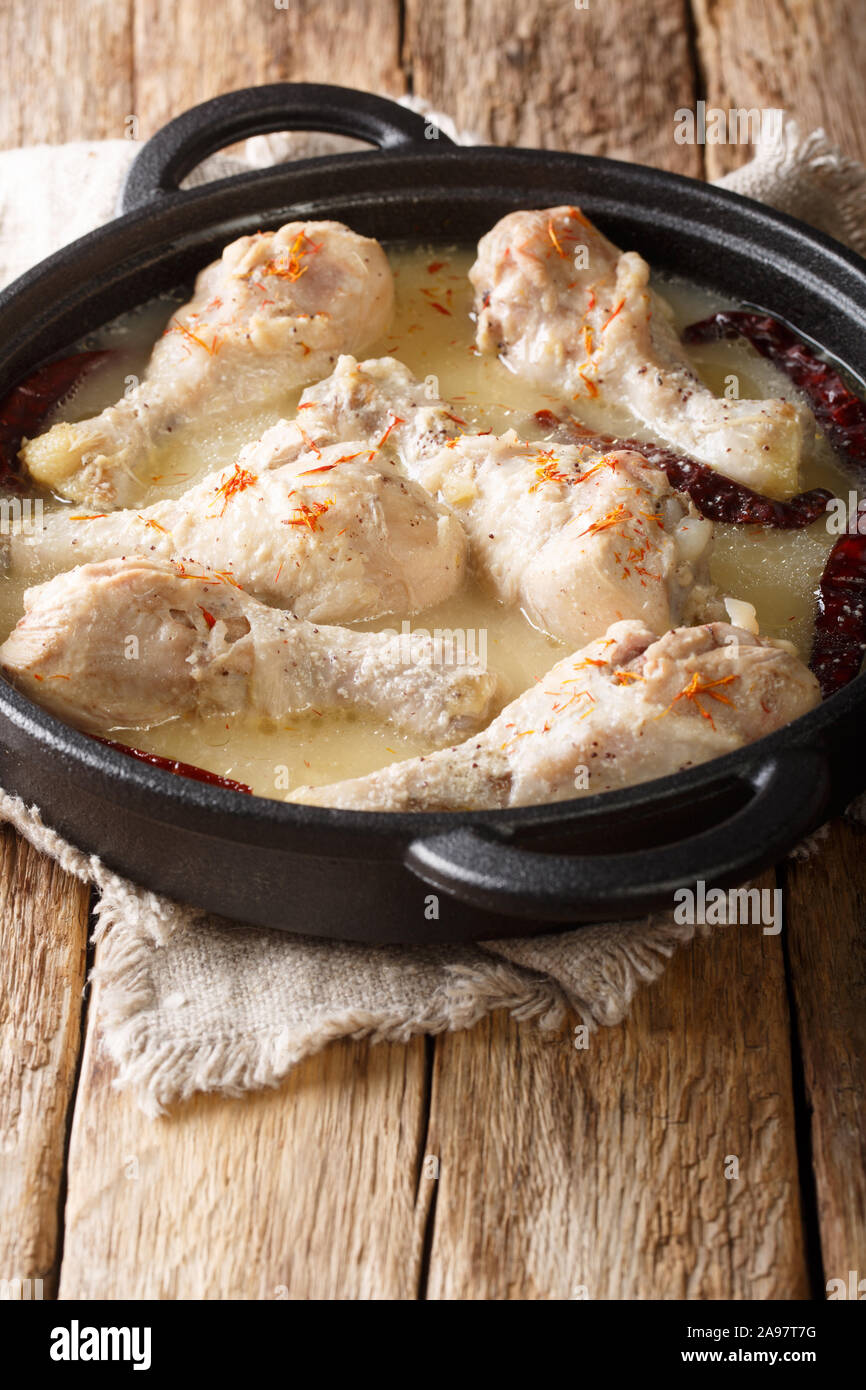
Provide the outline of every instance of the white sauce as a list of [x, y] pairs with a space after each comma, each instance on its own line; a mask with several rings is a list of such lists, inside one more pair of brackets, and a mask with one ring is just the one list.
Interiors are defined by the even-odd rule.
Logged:
[[[475, 353], [468, 270], [474, 256], [470, 248], [389, 248], [398, 294], [393, 330], [368, 355], [394, 355], [421, 378], [436, 377], [435, 391], [453, 403], [470, 429], [516, 429], [525, 436], [539, 437], [532, 414], [557, 400], [521, 382], [496, 361]], [[112, 738], [243, 781], [261, 795], [281, 798], [298, 783], [318, 785], [363, 774], [430, 748], [385, 726], [329, 714], [297, 718], [275, 728], [247, 718], [176, 719], [147, 731], [115, 729]], [[762, 634], [790, 639], [805, 657], [811, 643], [814, 591], [834, 538], [820, 520], [806, 531], [763, 531], [750, 527], [717, 526], [712, 575], [724, 593], [754, 608]], [[413, 616], [412, 629], [463, 629], [486, 641], [488, 666], [502, 675], [505, 703], [542, 677], [564, 652], [560, 644], [531, 626], [520, 612], [508, 611], [472, 586], [442, 606]], [[282, 417], [292, 416], [300, 391], [292, 391], [273, 410], [239, 411], [228, 421], [207, 421], [172, 434], [152, 461], [150, 492], [141, 505], [184, 491], [203, 474], [231, 465], [240, 447]], [[153, 343], [180, 300], [163, 299], [126, 315], [82, 344], [120, 348], [116, 359], [90, 377], [53, 418], [75, 421], [96, 414], [121, 396], [128, 376], [142, 374]], [[727, 374], [737, 373], [740, 396], [797, 396], [783, 376], [739, 342], [725, 342], [696, 349], [693, 361], [708, 385], [721, 394]], [[851, 484], [820, 436], [807, 445], [802, 486], [826, 486], [846, 497]], [[678, 281], [661, 284], [679, 326], [724, 306], [717, 298]], [[601, 410], [591, 401], [582, 412], [585, 423], [609, 433], [649, 436], [626, 413]], [[5, 638], [23, 611], [23, 585], [6, 577], [0, 585], [0, 636]], [[391, 617], [357, 626], [373, 629], [400, 627]], [[45, 502], [46, 512], [66, 505], [53, 497]]]

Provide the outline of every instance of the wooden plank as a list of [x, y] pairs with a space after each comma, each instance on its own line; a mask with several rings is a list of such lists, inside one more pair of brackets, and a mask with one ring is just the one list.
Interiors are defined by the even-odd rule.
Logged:
[[[581, 1287], [592, 1297], [799, 1297], [806, 1289], [795, 1147], [787, 1016], [780, 945], [754, 929], [728, 930], [684, 953], [663, 979], [638, 998], [633, 1015], [621, 1029], [597, 1033], [587, 1053], [498, 1017], [470, 1033], [437, 1039], [429, 1149], [441, 1158], [427, 1292], [433, 1298], [569, 1298]], [[434, 4], [408, 0], [406, 44], [416, 91], [492, 140], [558, 147], [636, 159], [697, 176], [702, 170], [702, 148], [673, 141], [675, 111], [694, 104], [696, 89], [686, 7], [675, 3], [628, 6], [590, 6], [585, 12], [547, 0], [530, 11], [515, 3]], [[739, 1157], [740, 1180], [724, 1178], [725, 1155]]]
[[[3, 1005], [0, 1017], [0, 1128], [4, 1135], [0, 1175], [0, 1278], [41, 1278], [46, 1298], [55, 1292], [59, 1210], [68, 1114], [80, 1046], [80, 1019], [90, 892], [34, 851], [9, 828], [0, 831], [0, 969]], [[49, 6], [34, 6], [25, 0], [8, 0], [0, 9], [0, 146], [97, 138], [122, 133], [122, 123], [131, 106], [131, 0], [58, 0]]]
[[[168, 1120], [153, 1123], [110, 1087], [111, 1069], [96, 1047], [97, 1002], [91, 1012], [71, 1147], [61, 1296], [88, 1297], [415, 1297], [418, 1282], [427, 1186], [419, 1189], [420, 1205], [415, 1215], [419, 1152], [426, 1120], [425, 1049], [420, 1040], [407, 1048], [341, 1044], [296, 1070], [285, 1088], [234, 1100], [200, 1097]], [[269, 5], [226, 4], [214, 26], [199, 7], [142, 0], [136, 6], [135, 98], [132, 106], [142, 139], [183, 108], [220, 92], [249, 83], [287, 79], [332, 80], [396, 93], [404, 88], [399, 65], [399, 5], [386, 0], [360, 8], [347, 2], [327, 7], [294, 3], [285, 11]], [[241, 44], [224, 42], [231, 29], [244, 36]]]
[[406, 89], [400, 65], [400, 0], [368, 0], [361, 6], [353, 0], [332, 0], [326, 7], [313, 0], [287, 0], [283, 8], [268, 0], [252, 5], [246, 0], [222, 0], [216, 24], [207, 6], [170, 0], [137, 0], [135, 7], [135, 107], [141, 138], [147, 138], [163, 123], [192, 105], [228, 90], [261, 83], [281, 81], [329, 82], [397, 95]]
[[0, 145], [6, 147], [39, 142], [55, 143], [124, 135], [123, 122], [132, 109], [131, 35], [133, 0], [54, 0], [48, 5], [35, 5], [29, 0], [5, 0], [0, 9]]
[[[818, 855], [788, 872], [786, 898], [790, 967], [811, 1121], [811, 1143], [825, 1278], [846, 1278], [851, 1268], [866, 1274], [866, 1025], [866, 971], [863, 948], [864, 903], [866, 899], [866, 859], [862, 852], [863, 833], [837, 822]], [[706, 66], [708, 99], [715, 105], [782, 106], [798, 119], [804, 133], [820, 124], [847, 154], [866, 161], [866, 117], [859, 78], [866, 61], [866, 31], [862, 23], [862, 7], [851, 0], [768, 0], [756, 7], [743, 0], [697, 0], [698, 43]], [[712, 170], [728, 168], [743, 152], [723, 146], [706, 149]]]
[[422, 1038], [404, 1046], [353, 1044], [335, 1045], [295, 1069], [285, 1087], [240, 1098], [198, 1097], [163, 1120], [146, 1119], [129, 1096], [112, 1090], [113, 1070], [89, 1032], [70, 1148], [66, 1228], [60, 1295], [64, 1299], [413, 1299], [418, 1288], [427, 1185], [415, 1210], [426, 1123], [425, 1046]]
[[439, 1299], [756, 1299], [805, 1297], [808, 1289], [802, 1241], [789, 1060], [784, 1043], [788, 1027], [780, 940], [749, 926], [723, 928], [679, 954], [662, 980], [640, 993], [625, 1025], [592, 1033], [587, 1050], [578, 1050], [571, 1032], [549, 1036], [498, 1015], [471, 1032], [438, 1039], [428, 1149], [441, 1160], [427, 1296]]
[[[835, 142], [848, 154], [862, 159], [866, 146], [866, 104], [863, 100], [862, 74], [866, 58], [866, 31], [861, 0], [764, 0], [757, 6], [750, 0], [694, 0], [698, 47], [706, 79], [706, 104], [723, 109], [780, 107], [798, 120], [804, 133], [822, 124]], [[714, 179], [750, 158], [748, 145], [708, 145], [706, 149], [708, 176]]]
[[[741, 958], [717, 951], [720, 936], [684, 955], [659, 985], [642, 997], [629, 1025], [594, 1038], [576, 1097], [574, 1059], [554, 1065], [554, 1040], [499, 1022], [437, 1043], [437, 1134], [423, 1148], [444, 1153], [439, 1187], [422, 1181], [420, 1199], [438, 1192], [430, 1292], [467, 1286], [475, 1298], [497, 1284], [489, 1265], [473, 1276], [468, 1260], [476, 1219], [492, 1257], [503, 1259], [509, 1288], [574, 1291], [572, 1282], [604, 1284], [605, 1243], [620, 1219], [636, 1249], [621, 1241], [619, 1288], [661, 1288], [802, 1290], [804, 1282], [791, 1177], [790, 1100], [784, 1062], [773, 1042], [784, 1034], [784, 1008], [775, 968], [761, 976], [778, 945], [743, 937]], [[88, 1060], [73, 1146], [64, 1296], [139, 1296], [143, 1284], [175, 1296], [226, 1296], [275, 1296], [271, 1289], [335, 1296], [412, 1296], [418, 1269], [418, 1218], [410, 1209], [423, 1129], [423, 1068], [395, 1048], [356, 1049], [346, 1045], [303, 1067], [282, 1091], [238, 1102], [203, 1099], [153, 1126], [111, 1091], [103, 1062]], [[688, 41], [676, 25], [659, 46], [651, 30], [682, 7], [649, 5], [626, 26], [611, 5], [568, 16], [569, 21], [593, 22], [585, 48], [563, 27], [568, 6], [544, 3], [536, 26], [516, 5], [473, 5], [427, 6], [409, 0], [406, 54], [413, 60], [416, 90], [496, 138], [622, 153], [696, 173], [701, 153], [669, 140], [672, 112], [695, 97], [686, 63], [670, 61]], [[329, 10], [312, 47], [292, 16], [316, 19], [305, 5], [277, 14], [293, 35], [283, 49], [274, 16], [244, 6], [241, 44], [211, 53], [201, 30], [227, 29], [176, 17], [174, 7], [140, 5], [135, 110], [145, 135], [184, 105], [244, 81], [303, 75], [376, 87], [401, 80], [389, 47], [367, 48], [367, 20], [351, 59], [333, 57], [350, 15]], [[473, 1173], [473, 1200], [459, 1204], [459, 1176], [484, 1138], [478, 1119], [458, 1109], [454, 1048], [465, 1080], [476, 1086], [475, 1107], [494, 1124], [497, 1102], [512, 1118], [485, 1176]], [[635, 1171], [620, 1198], [597, 1158], [637, 1139], [645, 1127], [660, 1195], [648, 1194]], [[748, 1183], [720, 1206], [715, 1164], [738, 1144], [767, 1182], [764, 1206]], [[561, 1166], [542, 1173], [519, 1123], [526, 1107], [520, 1086], [553, 1126], [533, 1131], [540, 1154], [564, 1153]], [[375, 1228], [392, 1201], [412, 1234], [395, 1266]], [[750, 1271], [742, 1234], [748, 1220], [774, 1209], [781, 1217], [760, 1227], [760, 1269]], [[721, 1019], [741, 999], [737, 972], [745, 970], [754, 987], [744, 996], [750, 1006], [720, 1039]], [[689, 1069], [688, 1050], [709, 1044], [710, 1085]], [[376, 1106], [363, 1096], [356, 1069], [368, 1065], [388, 1073], [372, 1084]], [[598, 71], [623, 76], [617, 100], [599, 94]], [[645, 93], [656, 81], [672, 93], [648, 119]], [[280, 1162], [287, 1139], [291, 1146], [290, 1190], [279, 1183]], [[702, 1269], [694, 1262], [709, 1234], [716, 1262]], [[112, 1162], [105, 1184], [91, 1184], [87, 1167]], [[452, 52], [458, 24], [466, 24], [466, 57]], [[311, 1184], [308, 1153], [321, 1157], [321, 1183]], [[240, 1266], [232, 1246], [251, 1264], [266, 1250], [262, 1272]], [[606, 1219], [593, 1221], [591, 1186], [593, 1180]], [[502, 72], [491, 71], [489, 56], [502, 41]], [[376, 1125], [391, 1139], [369, 1156]], [[574, 1152], [584, 1159], [574, 1183], [566, 1181]], [[737, 1236], [729, 1250], [718, 1232], [726, 1220]], [[700, 1148], [700, 1126], [715, 1123], [707, 1150]], [[490, 1225], [498, 1214], [506, 1219], [500, 1246]], [[139, 1163], [137, 1182], [126, 1175], [124, 1154]], [[585, 1141], [584, 1126], [598, 1131], [597, 1152]], [[150, 1165], [165, 1181], [141, 1185]], [[683, 990], [690, 1023], [680, 1039]], [[154, 1228], [139, 1249], [136, 1226]], [[515, 1266], [515, 1250], [528, 1262], [525, 1278]], [[718, 1103], [733, 1084], [735, 1099], [719, 1111]], [[557, 1216], [569, 1239], [556, 1246]], [[544, 1215], [548, 1192], [562, 1205]], [[347, 1181], [353, 1197], [335, 1210]], [[269, 1200], [279, 1213], [272, 1240]], [[262, 1171], [274, 1169], [262, 1201]], [[408, 1193], [402, 1184], [405, 1164], [413, 1171]], [[173, 1213], [175, 1241], [161, 1212]], [[94, 45], [93, 70], [105, 59]]]
[[695, 176], [701, 172], [701, 152], [696, 146], [678, 145], [673, 140], [675, 110], [693, 104], [695, 96], [685, 0], [634, 0], [626, 6], [594, 1], [581, 10], [568, 0], [539, 0], [532, 6], [521, 0], [407, 0], [405, 58], [411, 69], [414, 91], [457, 119], [458, 124], [489, 142], [554, 148], [634, 159]]
[[839, 823], [821, 853], [805, 863], [793, 864], [789, 872], [787, 925], [792, 975], [808, 1101], [812, 1116], [811, 1140], [825, 1280], [841, 1277], [847, 1288], [849, 1270], [859, 1271], [858, 1279], [866, 1278], [866, 935], [864, 929], [866, 894], [863, 828]]
[[89, 893], [44, 856], [38, 854], [7, 826], [0, 831], [0, 1127], [0, 1280], [43, 1280], [41, 1295], [51, 1296], [55, 1288], [59, 1206], [69, 1103], [73, 1088], [79, 1048]]

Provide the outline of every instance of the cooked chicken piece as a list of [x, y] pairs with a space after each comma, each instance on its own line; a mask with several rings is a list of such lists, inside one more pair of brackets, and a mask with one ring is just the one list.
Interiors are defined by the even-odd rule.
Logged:
[[483, 585], [503, 603], [520, 606], [534, 624], [575, 648], [598, 636], [617, 620], [640, 619], [657, 632], [724, 613], [707, 574], [713, 528], [640, 454], [622, 451], [600, 455], [569, 445], [554, 448], [524, 443], [511, 431], [504, 436], [466, 436], [443, 449], [418, 469], [418, 479], [450, 505], [470, 538], [472, 565]]
[[491, 716], [499, 682], [477, 658], [451, 661], [431, 636], [414, 635], [409, 660], [393, 636], [315, 625], [261, 604], [214, 574], [191, 575], [169, 563], [135, 558], [82, 566], [27, 591], [24, 616], [0, 650], [1, 667], [21, 690], [53, 713], [88, 732], [105, 733], [116, 727], [149, 727], [183, 714], [253, 714], [272, 720], [309, 710], [353, 709], [440, 744], [481, 727]]
[[797, 491], [803, 420], [797, 407], [780, 399], [757, 401], [717, 398], [702, 384], [688, 362], [663, 300], [648, 288], [650, 268], [637, 252], [620, 252], [574, 206], [510, 213], [482, 238], [470, 277], [476, 290], [477, 342], [484, 351], [497, 352], [505, 364], [522, 377], [569, 398], [622, 406], [657, 435], [689, 455], [766, 494], [786, 497]]
[[292, 609], [298, 616], [321, 622], [343, 622], [390, 614], [403, 616], [446, 599], [464, 582], [467, 542], [459, 521], [420, 485], [406, 478], [392, 458], [362, 442], [309, 447], [294, 422], [281, 422], [243, 450], [233, 468], [208, 476], [177, 499], [164, 499], [141, 511], [127, 510], [94, 515], [63, 511], [46, 516], [43, 527], [31, 534], [20, 529], [5, 541], [10, 572], [25, 577], [39, 574], [47, 564], [68, 569], [81, 562], [135, 554], [182, 561], [229, 573], [240, 586], [258, 599]]
[[351, 439], [378, 441], [387, 435], [388, 443], [411, 473], [420, 460], [439, 450], [446, 442], [460, 433], [464, 422], [427, 384], [419, 381], [405, 365], [393, 357], [373, 358], [360, 363], [350, 353], [339, 357], [333, 373], [304, 390], [298, 408], [298, 422], [309, 436], [320, 442]]
[[453, 748], [395, 764], [369, 775], [329, 786], [298, 788], [288, 799], [333, 807], [392, 811], [489, 809], [550, 802], [638, 783], [686, 769], [766, 735], [817, 705], [821, 696], [814, 676], [787, 648], [723, 623], [673, 631], [658, 639], [642, 623], [624, 622], [613, 625], [606, 636], [557, 664], [539, 684], [510, 703], [487, 729]]
[[221, 258], [200, 272], [191, 301], [176, 312], [154, 349], [143, 381], [98, 417], [74, 424], [62, 423], [24, 445], [20, 456], [33, 477], [65, 497], [101, 510], [135, 504], [145, 491], [142, 469], [151, 451], [167, 431], [198, 416], [226, 414], [238, 407], [276, 403], [291, 386], [317, 379], [330, 370], [341, 352], [358, 350], [385, 332], [393, 307], [393, 283], [389, 265], [379, 242], [357, 235], [338, 222], [289, 222], [277, 231], [242, 237], [225, 248]]
[[521, 606], [536, 625], [577, 647], [624, 618], [640, 619], [658, 633], [676, 624], [723, 616], [724, 611], [708, 581], [708, 562], [714, 526], [700, 517], [685, 497], [673, 491], [664, 473], [633, 452], [599, 454], [588, 447], [563, 444], [555, 448], [522, 442], [516, 434], [463, 436], [447, 404], [428, 395], [401, 363], [389, 358], [358, 363], [344, 356], [330, 378], [305, 391], [302, 401], [304, 428], [331, 438], [380, 438], [384, 433], [409, 474], [451, 506], [470, 538], [473, 565], [484, 586], [505, 604]]

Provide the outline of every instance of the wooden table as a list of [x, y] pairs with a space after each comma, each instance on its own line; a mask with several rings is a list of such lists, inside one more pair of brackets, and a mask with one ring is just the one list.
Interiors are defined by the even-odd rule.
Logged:
[[[2, 931], [0, 1276], [40, 1277], [63, 1298], [572, 1298], [821, 1298], [827, 1278], [866, 1273], [866, 859], [863, 831], [837, 823], [817, 860], [780, 866], [787, 916], [781, 937], [730, 927], [681, 951], [661, 981], [639, 994], [627, 1024], [595, 1034], [587, 1052], [497, 1014], [469, 1032], [398, 1046], [340, 1043], [297, 1069], [281, 1089], [236, 1100], [202, 1097], [155, 1123], [112, 1088], [112, 1068], [97, 1050], [97, 1005], [85, 990], [89, 894], [7, 830], [0, 832]], [[161, 0], [5, 0], [0, 13], [0, 140], [5, 144], [123, 136], [128, 115], [138, 115], [141, 139], [189, 105], [233, 87], [282, 79], [333, 81], [394, 94], [412, 90], [492, 141], [558, 147], [640, 160], [692, 175], [718, 175], [746, 155], [740, 148], [675, 144], [673, 112], [702, 98], [713, 106], [785, 106], [807, 129], [822, 122], [845, 152], [866, 159], [866, 30], [854, 0], [590, 0], [584, 12], [568, 0], [289, 0], [285, 10], [268, 0]], [[739, 1179], [724, 1176], [731, 1154], [739, 1157]]]

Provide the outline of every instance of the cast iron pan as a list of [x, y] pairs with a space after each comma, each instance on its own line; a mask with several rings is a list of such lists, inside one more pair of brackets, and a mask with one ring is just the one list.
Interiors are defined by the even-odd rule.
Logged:
[[[776, 862], [802, 836], [861, 789], [866, 778], [857, 736], [866, 704], [866, 677], [862, 676], [810, 714], [762, 741], [688, 772], [618, 792], [541, 807], [469, 814], [373, 814], [294, 806], [189, 781], [139, 763], [78, 734], [0, 682], [0, 783], [40, 807], [47, 823], [113, 868], [154, 890], [246, 922], [322, 935], [382, 942], [425, 942], [522, 935], [670, 907], [674, 890], [697, 881], [729, 886]], [[236, 236], [300, 217], [335, 218], [372, 237], [474, 241], [508, 210], [578, 202], [613, 240], [667, 269], [783, 316], [866, 378], [866, 263], [828, 238], [758, 204], [678, 176], [616, 161], [543, 151], [456, 147], [424, 119], [384, 99], [331, 86], [275, 85], [236, 92], [201, 105], [169, 124], [144, 146], [128, 175], [119, 218], [39, 264], [0, 295], [0, 394], [52, 355], [132, 306], [188, 280]], [[378, 149], [297, 162], [181, 191], [178, 183], [205, 156], [242, 137], [291, 128], [335, 132], [365, 139]]]

